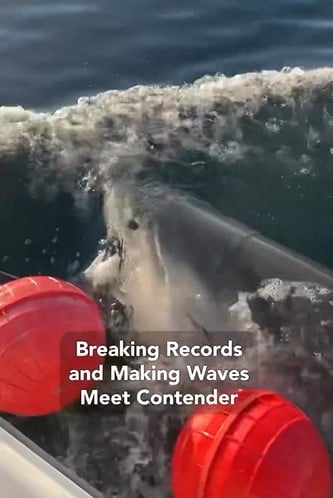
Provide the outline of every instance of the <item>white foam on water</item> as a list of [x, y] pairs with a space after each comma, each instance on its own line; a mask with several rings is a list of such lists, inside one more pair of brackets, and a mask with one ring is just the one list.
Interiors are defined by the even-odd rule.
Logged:
[[[189, 85], [181, 86], [138, 86], [123, 90], [113, 90], [90, 97], [80, 98], [76, 105], [65, 107], [51, 113], [39, 113], [19, 107], [0, 107], [1, 136], [0, 141], [0, 158], [22, 153], [46, 167], [59, 167], [59, 177], [73, 169], [86, 167], [87, 173], [93, 173], [83, 161], [95, 159], [104, 160], [106, 164], [99, 164], [99, 168], [116, 167], [120, 162], [130, 163], [131, 170], [139, 167], [143, 160], [151, 157], [156, 160], [177, 154], [180, 148], [206, 151], [223, 158], [233, 157], [240, 158], [249, 150], [242, 133], [241, 120], [248, 119], [250, 124], [262, 126], [262, 133], [267, 136], [276, 134], [284, 124], [280, 111], [290, 111], [286, 116], [289, 126], [301, 126], [301, 116], [323, 99], [329, 100], [332, 94], [333, 68], [324, 68], [307, 71], [297, 68], [279, 71], [266, 71], [228, 77], [221, 75], [204, 77]], [[315, 126], [309, 126], [307, 132], [310, 144], [317, 137]], [[268, 110], [267, 120], [255, 116], [264, 107]], [[331, 124], [332, 118], [328, 111], [325, 117], [327, 125]]]

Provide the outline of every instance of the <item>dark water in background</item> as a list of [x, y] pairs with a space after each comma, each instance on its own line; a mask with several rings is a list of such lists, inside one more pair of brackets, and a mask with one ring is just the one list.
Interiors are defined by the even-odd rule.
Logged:
[[[73, 0], [67, 3], [38, 0], [9, 2], [4, 0], [0, 8], [0, 104], [6, 106], [20, 105], [37, 110], [50, 110], [74, 103], [78, 97], [114, 88], [125, 88], [139, 84], [182, 84], [208, 74], [223, 73], [230, 75], [265, 69], [280, 69], [284, 66], [311, 68], [330, 66], [333, 52], [333, 5], [329, 0], [315, 1], [241, 1], [193, 0], [162, 2], [128, 0], [124, 2], [104, 0]], [[291, 174], [281, 180], [280, 164], [273, 165], [268, 154], [260, 160], [245, 159], [234, 167], [212, 161], [199, 175], [176, 167], [168, 175], [177, 183], [196, 185], [193, 192], [212, 202], [222, 210], [262, 230], [267, 234], [333, 267], [332, 247], [333, 235], [331, 216], [333, 212], [330, 140], [328, 136], [323, 146], [319, 138], [314, 139], [313, 150], [321, 170], [316, 176]], [[96, 212], [79, 224], [72, 210], [70, 196], [61, 196], [55, 206], [27, 196], [15, 202], [9, 194], [17, 195], [17, 172], [6, 163], [1, 172], [3, 183], [0, 250], [4, 270], [19, 273], [51, 272], [66, 275], [67, 264], [78, 258], [82, 261], [89, 257], [103, 229], [97, 222]], [[308, 147], [296, 141], [287, 147]], [[295, 162], [303, 155], [301, 150], [294, 154]]]
[[2, 105], [21, 105], [36, 108], [51, 109], [73, 102], [80, 96], [114, 88], [125, 88], [138, 84], [182, 84], [207, 74], [224, 73], [229, 75], [264, 69], [279, 69], [285, 66], [303, 66], [309, 68], [331, 65], [332, 47], [333, 6], [329, 0], [279, 1], [269, 0], [259, 3], [254, 0], [241, 0], [237, 2], [226, 0], [192, 0], [160, 2], [146, 0], [138, 3], [134, 0], [119, 1], [99, 0], [76, 0], [58, 2], [38, 0], [12, 2], [4, 0], [1, 4], [0, 31], [0, 58], [1, 62], [0, 101]]

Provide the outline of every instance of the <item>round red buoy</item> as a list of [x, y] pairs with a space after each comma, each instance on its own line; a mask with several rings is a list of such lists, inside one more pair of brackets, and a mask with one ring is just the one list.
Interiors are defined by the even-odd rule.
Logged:
[[235, 404], [227, 407], [202, 408], [193, 413], [185, 423], [175, 446], [172, 463], [172, 485], [175, 498], [325, 498], [329, 498], [332, 486], [329, 457], [322, 440], [308, 417], [299, 409], [276, 393], [256, 390], [240, 390]]
[[59, 410], [78, 399], [81, 389], [88, 389], [94, 383], [87, 377], [81, 381], [70, 380], [69, 375], [72, 369], [92, 371], [98, 368], [102, 359], [95, 354], [88, 356], [77, 356], [77, 341], [82, 340], [94, 345], [105, 345], [106, 335], [103, 321], [98, 307], [92, 299], [72, 284], [48, 276], [37, 276], [18, 279], [0, 287], [0, 411], [11, 413], [16, 415], [35, 416], [48, 414]]

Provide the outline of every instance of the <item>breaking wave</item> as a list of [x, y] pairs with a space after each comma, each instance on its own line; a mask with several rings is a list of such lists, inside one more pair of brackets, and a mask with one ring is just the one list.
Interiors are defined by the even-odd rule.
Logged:
[[[138, 182], [158, 181], [188, 192], [208, 201], [217, 208], [264, 228], [268, 235], [281, 238], [300, 249], [301, 244], [317, 259], [323, 256], [324, 246], [317, 251], [310, 247], [310, 235], [305, 231], [301, 240], [291, 232], [303, 217], [313, 215], [313, 203], [316, 205], [315, 217], [320, 216], [321, 224], [326, 226], [332, 203], [330, 183], [332, 176], [330, 165], [333, 151], [332, 122], [333, 116], [332, 85], [333, 69], [325, 68], [308, 71], [288, 68], [281, 71], [265, 71], [228, 77], [221, 75], [203, 77], [190, 85], [158, 87], [154, 86], [137, 86], [123, 91], [113, 90], [91, 97], [80, 98], [77, 104], [48, 113], [38, 113], [18, 107], [0, 107], [0, 168], [4, 188], [11, 177], [10, 190], [15, 196], [15, 182], [12, 175], [27, 178], [33, 195], [44, 194], [49, 200], [60, 191], [76, 192], [77, 205], [85, 206], [85, 191], [104, 192], [106, 185], [115, 185], [122, 180]], [[289, 210], [293, 211], [292, 222], [287, 215]]]
[[[110, 175], [135, 175], [145, 166], [163, 164], [168, 161], [179, 160], [182, 153], [187, 152], [201, 153], [228, 166], [246, 163], [252, 158], [262, 159], [264, 155], [282, 161], [287, 160], [289, 168], [293, 166], [295, 172], [300, 174], [313, 171], [318, 147], [331, 155], [332, 93], [333, 69], [328, 68], [309, 71], [298, 69], [286, 69], [280, 72], [269, 71], [227, 77], [223, 76], [205, 76], [191, 85], [162, 87], [137, 86], [124, 91], [112, 90], [93, 97], [80, 98], [75, 106], [62, 108], [51, 113], [38, 113], [18, 107], [0, 107], [0, 120], [2, 131], [0, 141], [0, 155], [1, 161], [16, 155], [28, 161], [42, 177], [52, 172], [59, 180], [75, 180], [77, 174], [88, 175], [87, 183], [96, 177], [110, 180]], [[194, 170], [204, 166], [199, 162], [186, 165]]]

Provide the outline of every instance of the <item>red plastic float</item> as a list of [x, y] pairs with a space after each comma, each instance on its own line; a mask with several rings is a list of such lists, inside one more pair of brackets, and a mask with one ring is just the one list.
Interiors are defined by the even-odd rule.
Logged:
[[274, 392], [250, 390], [241, 390], [234, 406], [200, 408], [187, 421], [180, 434], [174, 450], [172, 465], [172, 485], [175, 498], [329, 498], [332, 487], [330, 465], [328, 454], [320, 437], [309, 418], [295, 406]]
[[98, 307], [92, 299], [74, 285], [51, 277], [38, 276], [18, 279], [0, 287], [0, 411], [18, 415], [35, 416], [48, 414], [59, 410], [78, 399], [81, 389], [87, 389], [93, 385], [91, 381], [72, 381], [67, 378], [71, 369], [95, 370], [102, 360], [96, 356], [76, 357], [76, 340], [86, 340], [91, 344], [104, 345], [106, 340], [104, 324]]

